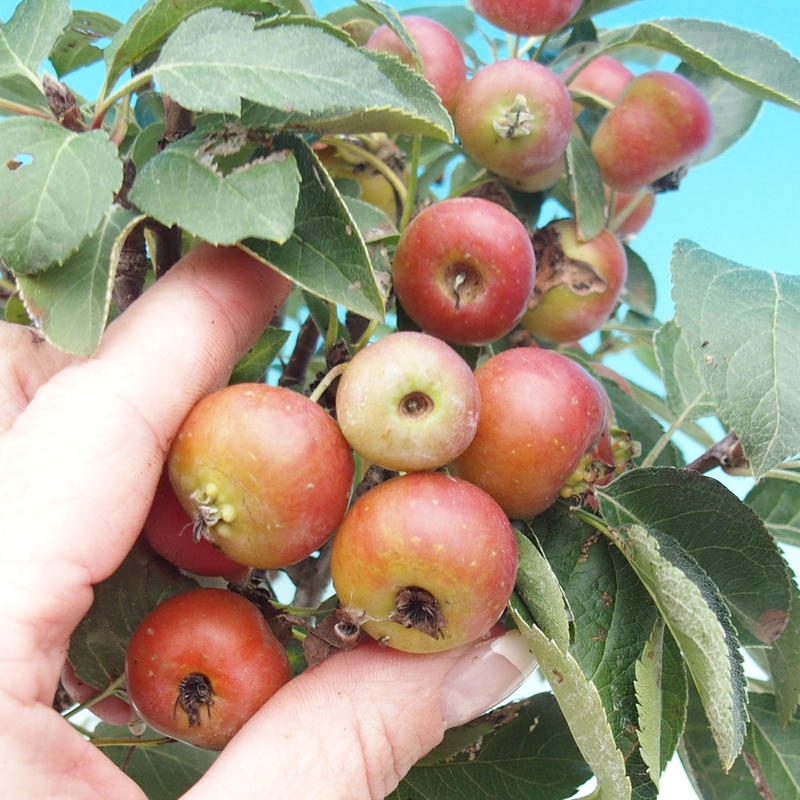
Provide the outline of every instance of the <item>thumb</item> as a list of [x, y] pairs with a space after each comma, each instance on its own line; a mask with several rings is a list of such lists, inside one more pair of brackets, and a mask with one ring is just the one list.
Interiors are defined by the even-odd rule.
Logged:
[[186, 800], [264, 797], [266, 793], [277, 798], [324, 798], [328, 800], [380, 800], [390, 793], [416, 761], [441, 742], [445, 729], [463, 724], [499, 703], [518, 687], [537, 665], [519, 633], [514, 631], [466, 647], [434, 654], [416, 655], [395, 652], [369, 641], [349, 652], [341, 652], [290, 681], [247, 724], [227, 746], [202, 780], [185, 796]]

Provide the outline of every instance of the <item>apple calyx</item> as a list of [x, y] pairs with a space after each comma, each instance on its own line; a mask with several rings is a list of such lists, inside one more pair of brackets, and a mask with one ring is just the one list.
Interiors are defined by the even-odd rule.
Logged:
[[402, 417], [410, 419], [419, 419], [425, 417], [433, 411], [435, 405], [433, 399], [428, 395], [420, 391], [413, 391], [403, 397], [400, 401], [398, 407], [399, 412]]
[[451, 284], [456, 310], [460, 309], [462, 302], [469, 302], [477, 298], [480, 292], [482, 284], [480, 273], [470, 264], [459, 262], [448, 266], [446, 277]]
[[235, 508], [228, 503], [217, 504], [219, 490], [216, 484], [209, 483], [202, 489], [195, 490], [190, 496], [195, 508], [196, 514], [192, 528], [193, 539], [196, 543], [202, 538], [210, 539], [208, 530], [221, 522], [230, 523], [236, 518]]
[[211, 708], [214, 702], [214, 694], [210, 679], [201, 672], [190, 672], [180, 680], [178, 687], [178, 694], [174, 708], [175, 714], [179, 706], [186, 713], [189, 727], [201, 726], [201, 709], [205, 705], [208, 717], [211, 717]]
[[535, 307], [551, 289], [562, 286], [579, 296], [605, 292], [608, 286], [607, 282], [588, 262], [568, 256], [564, 251], [561, 241], [561, 235], [557, 230], [548, 226], [537, 231], [533, 237], [533, 243], [537, 266], [534, 288], [528, 307], [530, 309]]
[[502, 139], [520, 138], [531, 134], [531, 124], [534, 120], [534, 116], [528, 105], [526, 97], [522, 94], [517, 94], [511, 104], [502, 114], [499, 118], [492, 123], [495, 131]]
[[395, 610], [389, 615], [389, 619], [402, 625], [406, 628], [413, 628], [436, 639], [441, 638], [443, 630], [447, 622], [434, 595], [421, 587], [409, 586], [399, 590], [395, 598]]

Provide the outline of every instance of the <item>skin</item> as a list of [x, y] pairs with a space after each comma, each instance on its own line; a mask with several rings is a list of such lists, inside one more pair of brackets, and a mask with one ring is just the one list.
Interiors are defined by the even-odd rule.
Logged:
[[[50, 707], [71, 634], [92, 602], [92, 585], [110, 575], [137, 540], [154, 494], [168, 449], [182, 419], [198, 399], [225, 383], [235, 362], [251, 347], [289, 291], [289, 284], [240, 251], [202, 246], [183, 259], [111, 325], [96, 356], [85, 361], [62, 354], [28, 329], [0, 322], [0, 462], [15, 467], [0, 473], [2, 529], [9, 532], [0, 566], [0, 669], [0, 792], [4, 797], [145, 800], [143, 792]], [[291, 796], [354, 800], [384, 798], [416, 760], [441, 741], [445, 728], [468, 721], [512, 692], [535, 664], [507, 634], [465, 649], [424, 657], [396, 653], [368, 645], [337, 655], [289, 682], [236, 735], [203, 778], [184, 796], [190, 800], [253, 800], [263, 797], [263, 786], [286, 786], [286, 764], [292, 764]]]
[[357, 353], [340, 379], [336, 396], [337, 420], [345, 437], [354, 449], [369, 461], [394, 470], [407, 472], [440, 468], [465, 449], [475, 435], [480, 409], [480, 395], [472, 370], [458, 353], [441, 340], [420, 332], [400, 331], [384, 337]]

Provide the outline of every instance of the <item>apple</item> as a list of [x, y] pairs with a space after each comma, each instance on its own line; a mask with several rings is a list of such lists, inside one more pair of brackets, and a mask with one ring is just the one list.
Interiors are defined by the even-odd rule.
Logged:
[[[564, 72], [562, 76], [570, 91], [597, 96], [613, 106], [634, 77], [634, 73], [619, 60], [607, 54], [602, 54], [585, 63], [585, 60], [572, 65]], [[576, 100], [576, 112], [580, 112], [582, 108], [579, 96]]]
[[477, 486], [440, 472], [419, 472], [395, 477], [368, 491], [352, 505], [334, 536], [331, 552], [331, 578], [340, 603], [371, 637], [390, 647], [408, 652], [423, 653], [439, 651], [465, 644], [484, 636], [500, 618], [514, 585], [517, 566], [517, 546], [511, 523], [496, 502]]
[[[430, 83], [446, 109], [452, 114], [456, 107], [461, 89], [466, 80], [466, 66], [462, 49], [454, 34], [442, 24], [428, 17], [416, 15], [402, 16], [403, 25], [417, 48], [424, 78]], [[397, 34], [384, 24], [378, 27], [367, 40], [365, 48], [393, 54], [413, 69], [415, 64], [413, 55]]]
[[496, 61], [479, 68], [463, 87], [454, 119], [456, 133], [465, 152], [482, 166], [501, 177], [518, 180], [528, 178], [552, 167], [564, 154], [572, 131], [573, 119], [572, 102], [568, 91], [560, 77], [547, 67], [529, 60], [509, 58]]
[[503, 336], [515, 326], [525, 312], [533, 288], [536, 269], [534, 252], [528, 231], [512, 213], [493, 201], [470, 197], [445, 199], [427, 207], [415, 217], [402, 233], [393, 256], [392, 275], [396, 296], [406, 313], [424, 331], [454, 344], [469, 345], [485, 344]]
[[450, 466], [452, 473], [478, 486], [491, 495], [511, 518], [528, 518], [543, 512], [556, 500], [565, 484], [588, 453], [607, 459], [611, 457], [609, 434], [609, 400], [600, 383], [576, 361], [558, 352], [534, 346], [508, 349], [490, 357], [477, 368], [476, 375], [481, 393], [481, 414], [477, 432], [471, 444]]
[[535, 337], [553, 343], [564, 343], [576, 341], [599, 329], [616, 307], [627, 276], [627, 257], [621, 242], [611, 231], [605, 229], [588, 241], [580, 241], [576, 220], [562, 219], [550, 223], [536, 232], [533, 241], [538, 266], [535, 285], [528, 309], [521, 321], [522, 326]]
[[354, 475], [353, 453], [334, 420], [321, 407], [303, 395], [286, 388], [256, 383], [240, 383], [225, 387], [198, 401], [183, 422], [168, 454], [169, 477], [178, 500], [194, 522], [195, 533], [211, 540], [228, 558], [245, 565], [263, 569], [276, 569], [293, 564], [312, 554], [330, 537], [348, 506]]
[[538, 173], [527, 177], [509, 178], [501, 178], [501, 182], [505, 185], [517, 191], [529, 193], [544, 191], [553, 187], [562, 176], [566, 174], [566, 159], [562, 155], [554, 164]]
[[546, 35], [557, 31], [569, 22], [579, 9], [582, 0], [472, 0], [472, 7], [476, 13], [503, 31], [524, 36]]
[[683, 171], [699, 158], [711, 139], [713, 128], [712, 114], [706, 98], [688, 79], [676, 73], [652, 70], [635, 77], [620, 97], [617, 105], [606, 114], [597, 127], [591, 141], [591, 149], [605, 184], [618, 191], [633, 192], [650, 185], [672, 173]]
[[480, 396], [476, 380], [470, 367], [456, 351], [440, 339], [424, 333], [409, 331], [400, 331], [385, 336], [358, 352], [347, 365], [336, 390], [336, 411], [338, 424], [350, 446], [366, 460], [392, 470], [405, 472], [435, 469], [446, 464], [464, 450], [471, 441], [477, 428], [480, 406]]

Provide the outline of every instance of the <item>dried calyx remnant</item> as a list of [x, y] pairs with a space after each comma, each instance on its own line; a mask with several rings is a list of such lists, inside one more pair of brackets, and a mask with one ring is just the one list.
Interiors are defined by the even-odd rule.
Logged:
[[201, 710], [204, 705], [210, 718], [214, 695], [210, 679], [201, 672], [190, 672], [181, 679], [178, 688], [178, 695], [174, 708], [175, 714], [180, 707], [187, 715], [189, 727], [201, 726]]
[[402, 588], [397, 594], [395, 600], [395, 610], [390, 614], [389, 619], [402, 625], [406, 628], [413, 628], [431, 636], [436, 639], [440, 638], [447, 622], [434, 595], [422, 588], [414, 586]]

